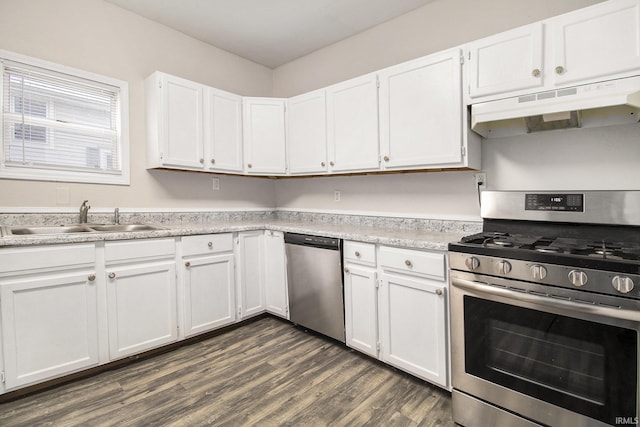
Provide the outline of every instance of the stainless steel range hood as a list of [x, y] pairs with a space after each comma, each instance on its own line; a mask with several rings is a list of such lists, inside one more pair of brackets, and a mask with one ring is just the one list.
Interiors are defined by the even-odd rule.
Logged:
[[541, 131], [572, 128], [584, 128], [633, 123], [639, 122], [640, 114], [640, 75], [623, 79], [619, 79], [543, 92], [475, 104], [471, 105], [471, 128], [477, 133], [486, 138], [495, 138], [518, 135]]

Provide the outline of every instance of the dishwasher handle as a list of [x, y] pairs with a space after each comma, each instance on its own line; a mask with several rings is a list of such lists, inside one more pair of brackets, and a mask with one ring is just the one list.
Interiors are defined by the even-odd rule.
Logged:
[[339, 251], [341, 246], [341, 239], [335, 238], [293, 233], [284, 233], [284, 240], [285, 244], [290, 244], [304, 246], [309, 246], [323, 249]]

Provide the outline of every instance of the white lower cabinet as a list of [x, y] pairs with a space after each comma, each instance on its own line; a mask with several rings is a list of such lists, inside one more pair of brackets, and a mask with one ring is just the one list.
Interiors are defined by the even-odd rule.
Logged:
[[288, 289], [287, 282], [286, 256], [284, 242], [284, 233], [275, 231], [265, 231], [264, 236], [264, 265], [265, 271], [264, 276], [266, 307], [267, 312], [284, 318], [289, 319]]
[[345, 328], [347, 345], [373, 357], [378, 357], [377, 343], [378, 339], [378, 320], [377, 307], [378, 301], [377, 274], [374, 268], [345, 263], [344, 287], [345, 293]]
[[344, 242], [345, 284], [345, 322], [347, 345], [425, 380], [450, 390], [449, 369], [448, 311], [445, 257], [443, 253], [404, 249], [381, 246], [376, 249], [374, 244], [351, 242]]
[[36, 248], [16, 248], [3, 250], [0, 254], [0, 264], [3, 268], [0, 274], [1, 348], [0, 361], [3, 365], [4, 383], [0, 387], [0, 391], [9, 391], [99, 365], [97, 291], [95, 263], [95, 248], [93, 244], [52, 246]]
[[108, 325], [109, 337], [109, 353], [112, 360], [128, 356], [174, 342], [178, 339], [177, 324], [175, 250], [175, 239], [149, 239], [138, 241], [106, 242], [105, 247]]
[[240, 320], [263, 313], [266, 308], [264, 278], [264, 270], [263, 231], [248, 231], [238, 233], [235, 250], [237, 266], [237, 310], [238, 320]]
[[224, 234], [188, 236], [182, 238], [182, 263], [181, 267], [182, 287], [182, 307], [184, 336], [187, 337], [212, 330], [232, 323], [236, 321], [235, 298], [235, 267], [233, 251], [233, 236], [229, 233]]

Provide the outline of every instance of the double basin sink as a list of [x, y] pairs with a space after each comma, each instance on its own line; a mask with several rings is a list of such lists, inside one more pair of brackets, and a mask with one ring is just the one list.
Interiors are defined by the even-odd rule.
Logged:
[[34, 226], [24, 227], [18, 226], [2, 227], [1, 234], [5, 236], [16, 235], [60, 234], [79, 233], [129, 232], [162, 230], [165, 228], [154, 225], [146, 224], [72, 224], [74, 225], [51, 226]]

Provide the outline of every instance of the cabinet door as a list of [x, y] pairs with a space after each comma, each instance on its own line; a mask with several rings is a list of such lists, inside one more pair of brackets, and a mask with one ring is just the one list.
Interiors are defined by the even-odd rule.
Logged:
[[267, 98], [243, 98], [243, 130], [245, 165], [245, 171], [249, 174], [286, 174], [285, 124], [284, 100]]
[[109, 327], [109, 346], [111, 359], [116, 359], [145, 351], [177, 340], [176, 285], [175, 260], [111, 267], [107, 266], [106, 271], [108, 323]]
[[0, 285], [0, 296], [2, 316], [2, 342], [4, 350], [4, 359], [5, 385], [7, 390], [39, 382], [91, 367], [99, 365], [96, 286], [94, 283], [95, 271], [82, 271], [2, 281]]
[[241, 319], [262, 313], [266, 309], [264, 285], [264, 257], [262, 231], [257, 231], [253, 232], [243, 232], [238, 235], [236, 254], [238, 277], [238, 317]]
[[290, 174], [313, 173], [322, 173], [327, 171], [326, 109], [325, 90], [320, 90], [287, 99], [287, 152], [289, 160], [289, 170]]
[[550, 23], [552, 27], [552, 42], [555, 50], [554, 63], [550, 65], [557, 85], [599, 78], [610, 78], [615, 75], [640, 69], [640, 3], [636, 0], [620, 0], [606, 2], [552, 19]]
[[455, 49], [426, 57], [383, 70], [379, 73], [380, 83], [380, 111], [381, 151], [385, 169], [426, 167], [462, 162], [462, 112], [460, 51]]
[[185, 336], [189, 336], [208, 331], [235, 322], [235, 300], [234, 257], [232, 253], [223, 255], [207, 256], [184, 260], [183, 264], [184, 272], [184, 296]]
[[523, 89], [536, 88], [544, 86], [543, 73], [543, 23], [536, 23], [472, 42], [467, 47], [469, 96], [473, 98], [517, 91]]
[[445, 283], [441, 282], [383, 273], [379, 303], [380, 317], [381, 353], [383, 361], [443, 387], [447, 387], [447, 356]]
[[242, 131], [242, 97], [233, 94], [208, 87], [205, 119], [205, 152], [205, 161], [209, 170], [215, 170], [237, 172], [243, 172]]
[[378, 91], [376, 74], [371, 74], [334, 85], [326, 89], [327, 99], [327, 121], [330, 168], [332, 172], [340, 172], [370, 170], [379, 169]]
[[266, 231], [264, 235], [264, 254], [266, 308], [268, 312], [284, 318], [289, 319], [288, 291], [287, 284], [286, 255], [285, 256], [284, 236], [282, 232]]
[[378, 339], [377, 292], [378, 294], [376, 273], [374, 269], [346, 263], [344, 278], [345, 304], [345, 321], [346, 341], [347, 345], [373, 357], [378, 357], [377, 343]]
[[203, 129], [203, 100], [204, 86], [187, 80], [161, 73], [160, 78], [161, 103], [162, 107], [161, 113], [162, 133], [161, 141], [163, 141], [164, 151], [161, 155], [162, 165], [202, 169], [204, 165], [203, 149], [204, 145]]

